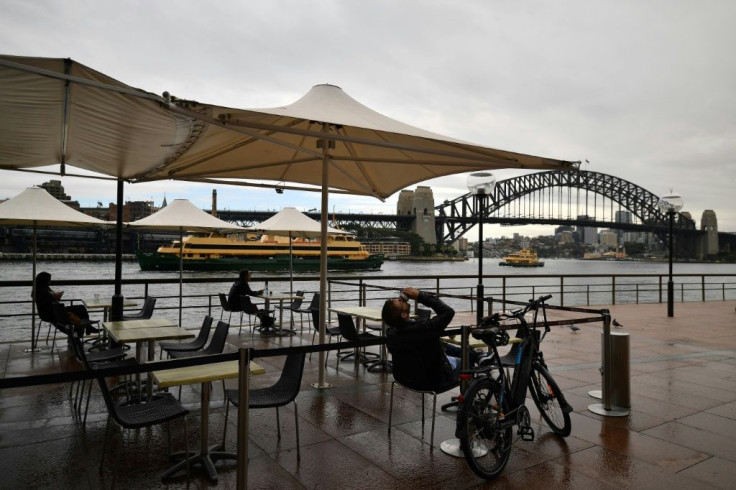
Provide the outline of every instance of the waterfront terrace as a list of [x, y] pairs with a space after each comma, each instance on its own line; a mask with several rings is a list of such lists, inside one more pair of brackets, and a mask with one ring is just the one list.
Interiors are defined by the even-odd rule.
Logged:
[[[551, 371], [574, 408], [572, 434], [564, 440], [552, 435], [529, 402], [536, 440], [515, 444], [507, 470], [491, 484], [495, 488], [533, 488], [543, 484], [558, 488], [731, 488], [736, 474], [736, 300], [678, 303], [675, 317], [668, 318], [663, 304], [610, 305], [611, 314], [631, 337], [630, 372], [631, 414], [621, 418], [599, 416], [586, 409], [595, 401], [587, 392], [601, 388], [601, 324], [581, 324], [577, 334], [564, 326], [554, 327], [542, 346]], [[438, 446], [454, 434], [454, 414], [438, 412], [434, 447], [430, 449], [428, 429], [421, 431], [421, 404], [418, 396], [400, 389], [394, 405], [394, 428], [389, 436], [387, 429], [391, 374], [370, 372], [354, 362], [341, 362], [337, 370], [333, 353], [329, 356], [326, 380], [333, 388], [317, 389], [311, 385], [317, 379], [318, 357], [307, 360], [301, 390], [298, 396], [301, 461], [297, 461], [292, 406], [281, 409], [282, 439], [277, 441], [274, 410], [250, 411], [248, 488], [478, 488], [487, 483], [475, 476], [464, 461], [444, 454]], [[98, 391], [94, 390], [86, 427], [72, 413], [68, 384], [24, 387], [0, 390], [0, 453], [4, 488], [208, 488], [213, 486], [200, 470], [163, 483], [159, 476], [170, 464], [166, 457], [166, 431], [161, 427], [123, 432], [114, 424], [103, 474], [97, 473], [107, 414]], [[58, 351], [28, 354], [26, 342], [0, 344], [0, 369], [3, 379], [78, 369], [63, 341], [57, 339]], [[189, 418], [190, 449], [198, 446], [200, 385], [184, 386], [181, 402], [191, 411]], [[210, 441], [221, 437], [225, 415], [221, 384], [215, 382], [210, 407]], [[311, 344], [311, 331], [291, 337], [254, 338], [252, 345], [258, 349]], [[278, 377], [283, 357], [256, 358], [267, 374], [253, 377], [253, 386], [268, 386]], [[218, 463], [219, 487], [233, 488], [237, 479], [234, 463]], [[230, 329], [229, 349], [252, 342], [248, 333]], [[172, 423], [172, 447], [176, 450], [184, 446], [180, 424]], [[235, 450], [235, 418], [231, 414], [226, 447]], [[474, 321], [472, 311], [457, 314], [455, 325]], [[440, 396], [437, 405], [450, 401], [450, 392]], [[554, 319], [568, 314], [552, 311]]]

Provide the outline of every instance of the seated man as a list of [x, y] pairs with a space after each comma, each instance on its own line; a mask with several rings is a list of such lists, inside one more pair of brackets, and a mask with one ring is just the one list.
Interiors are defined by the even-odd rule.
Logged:
[[[454, 317], [455, 311], [436, 296], [420, 291], [415, 288], [407, 287], [402, 290], [401, 297], [387, 300], [382, 308], [382, 319], [389, 327], [386, 336], [386, 347], [392, 355], [395, 368], [399, 365], [403, 372], [403, 378], [410, 381], [408, 387], [419, 390], [442, 392], [456, 384], [459, 379], [462, 351], [460, 347], [442, 342], [440, 338]], [[435, 317], [415, 320], [411, 318], [409, 299], [435, 310]], [[477, 364], [481, 355], [470, 348], [469, 359], [471, 365]]]
[[253, 291], [249, 284], [250, 278], [250, 271], [246, 269], [240, 271], [238, 279], [232, 285], [228, 295], [228, 306], [232, 312], [243, 311], [241, 296], [247, 295], [250, 296], [257, 296], [263, 294], [263, 290]]

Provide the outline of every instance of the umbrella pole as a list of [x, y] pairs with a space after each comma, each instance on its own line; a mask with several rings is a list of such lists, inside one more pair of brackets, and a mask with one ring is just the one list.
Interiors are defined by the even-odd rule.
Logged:
[[[321, 207], [321, 236], [320, 259], [320, 293], [319, 316], [319, 345], [324, 344], [326, 332], [327, 308], [327, 300], [326, 296], [327, 288], [327, 232], [328, 210], [328, 187], [329, 168], [328, 141], [327, 138], [320, 140], [323, 152], [322, 174]], [[314, 385], [317, 388], [327, 388], [332, 386], [325, 382], [325, 351], [319, 351], [319, 372], [318, 383]], [[323, 132], [327, 131], [326, 124], [323, 128]]]
[[182, 327], [182, 305], [183, 283], [183, 229], [184, 228], [180, 227], [180, 251], [179, 270], [180, 274], [179, 289], [179, 326]]
[[33, 220], [33, 243], [32, 266], [32, 327], [31, 348], [26, 350], [26, 352], [34, 352], [41, 351], [37, 347], [37, 339], [35, 322], [36, 312], [36, 284], [35, 280], [36, 274], [36, 264], [37, 242], [37, 221]]
[[[289, 240], [290, 248], [289, 252], [290, 266], [290, 296], [293, 296], [293, 250], [292, 237], [292, 233], [293, 232], [289, 231]], [[290, 310], [290, 328], [292, 329], [294, 328], [293, 311]]]

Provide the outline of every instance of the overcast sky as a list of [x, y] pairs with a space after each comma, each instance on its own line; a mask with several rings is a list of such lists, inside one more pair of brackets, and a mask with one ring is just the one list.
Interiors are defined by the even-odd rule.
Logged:
[[[581, 168], [616, 175], [661, 196], [673, 191], [681, 194], [698, 227], [703, 209], [715, 209], [720, 230], [736, 232], [736, 65], [736, 4], [733, 0], [505, 1], [360, 0], [310, 1], [82, 1], [0, 0], [0, 53], [23, 56], [68, 57], [135, 87], [218, 105], [245, 108], [273, 107], [294, 102], [317, 83], [333, 83], [362, 103], [390, 117], [432, 131], [490, 147], [568, 160], [589, 160]], [[320, 207], [319, 194], [218, 186], [218, 208], [278, 210], [289, 205], [305, 210]], [[125, 200], [189, 199], [202, 208], [210, 208], [212, 187], [173, 181], [125, 186]], [[86, 207], [115, 201], [115, 186], [94, 180], [66, 177], [62, 179], [66, 192]], [[373, 198], [330, 196], [330, 207], [339, 211], [395, 213], [397, 194], [383, 202]], [[11, 197], [52, 177], [0, 170], [0, 198]], [[436, 203], [467, 193], [465, 174], [422, 183], [433, 188]], [[484, 236], [551, 234], [551, 228], [487, 226]], [[499, 180], [520, 174], [508, 170], [494, 172]]]

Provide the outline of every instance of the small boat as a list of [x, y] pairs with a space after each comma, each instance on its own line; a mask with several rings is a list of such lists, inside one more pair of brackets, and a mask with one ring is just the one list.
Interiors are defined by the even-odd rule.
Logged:
[[539, 267], [544, 266], [544, 261], [539, 261], [537, 253], [529, 249], [523, 249], [518, 252], [507, 255], [503, 259], [499, 264], [501, 266], [524, 267]]
[[[288, 271], [292, 262], [294, 271], [318, 271], [320, 267], [320, 241], [295, 238], [289, 247], [289, 237], [262, 235], [260, 239], [233, 235], [227, 236], [206, 233], [189, 235], [183, 238], [183, 269], [193, 271], [239, 270], [244, 269], [259, 271]], [[355, 237], [348, 235], [336, 235], [328, 238], [328, 260], [327, 269], [332, 270], [379, 270], [384, 260], [383, 254], [371, 254]], [[145, 271], [153, 270], [170, 271], [179, 270], [179, 259], [180, 245], [179, 240], [175, 240], [169, 245], [159, 247], [156, 252], [150, 253], [138, 251], [136, 255], [141, 269]], [[290, 253], [294, 256], [290, 261]]]

